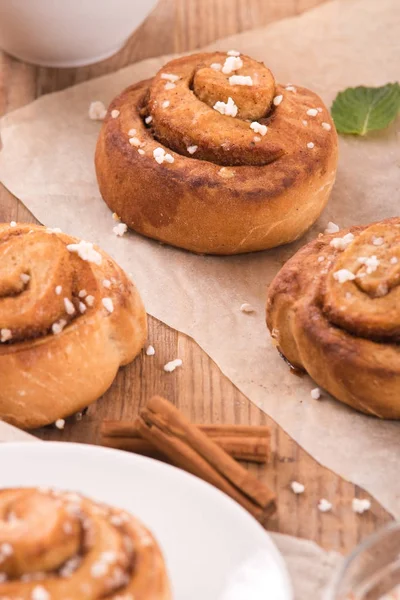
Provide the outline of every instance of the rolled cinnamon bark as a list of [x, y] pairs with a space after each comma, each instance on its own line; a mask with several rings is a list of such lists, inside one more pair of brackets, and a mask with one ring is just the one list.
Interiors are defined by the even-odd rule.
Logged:
[[[197, 425], [198, 428], [208, 436], [226, 452], [234, 458], [240, 460], [263, 464], [268, 461], [270, 453], [270, 431], [268, 427], [264, 426], [224, 425]], [[142, 438], [136, 421], [103, 421], [101, 428], [101, 443], [106, 446], [125, 450], [158, 458], [166, 458], [149, 441]]]
[[171, 459], [173, 463], [199, 477], [204, 479], [229, 495], [250, 512], [258, 520], [263, 521], [276, 510], [275, 494], [259, 481], [225, 452], [205, 434], [192, 424], [168, 401], [158, 396], [154, 396], [140, 412], [138, 423], [139, 430], [142, 436], [148, 440]]

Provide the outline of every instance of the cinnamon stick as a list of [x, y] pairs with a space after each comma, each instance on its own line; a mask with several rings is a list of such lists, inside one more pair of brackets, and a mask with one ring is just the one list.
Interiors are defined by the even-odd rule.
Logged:
[[171, 460], [176, 465], [207, 481], [229, 495], [244, 507], [258, 520], [262, 521], [276, 510], [275, 494], [241, 466], [201, 430], [191, 423], [168, 401], [158, 396], [154, 396], [140, 412], [137, 423], [140, 434], [149, 441]]
[[[270, 451], [270, 431], [267, 426], [227, 425], [196, 425], [200, 430], [208, 436], [226, 452], [235, 459], [262, 464], [268, 462]], [[158, 458], [163, 456], [152, 443], [142, 438], [139, 431], [137, 421], [103, 421], [101, 428], [101, 440], [103, 445], [114, 448], [125, 450]]]

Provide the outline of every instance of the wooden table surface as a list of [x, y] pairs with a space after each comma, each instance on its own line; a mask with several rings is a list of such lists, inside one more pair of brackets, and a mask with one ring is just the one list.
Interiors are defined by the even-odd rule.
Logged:
[[[351, 506], [352, 497], [369, 497], [366, 493], [321, 466], [294, 442], [286, 433], [239, 392], [195, 342], [153, 318], [149, 318], [149, 340], [157, 350], [154, 357], [140, 356], [129, 366], [121, 369], [112, 387], [98, 402], [91, 406], [82, 421], [78, 422], [71, 418], [62, 432], [51, 426], [35, 433], [44, 439], [68, 440], [97, 444], [99, 440], [99, 425], [102, 419], [131, 419], [152, 394], [159, 393], [171, 400], [193, 421], [211, 423], [269, 424], [272, 430], [273, 457], [270, 465], [260, 468], [253, 465], [248, 468], [276, 491], [278, 496], [278, 512], [269, 524], [269, 529], [314, 540], [323, 547], [347, 553], [365, 536], [390, 519], [388, 513], [376, 502], [372, 500], [372, 509], [363, 515], [353, 514]], [[39, 96], [112, 71], [136, 61], [161, 54], [194, 50], [216, 39], [249, 29], [264, 26], [278, 19], [298, 14], [323, 2], [319, 0], [160, 0], [155, 10], [117, 55], [97, 65], [73, 69], [52, 69], [35, 67], [15, 60], [0, 51], [0, 115], [31, 102]], [[0, 184], [0, 221], [36, 222], [30, 212]], [[162, 369], [163, 364], [178, 356], [184, 359], [184, 366], [168, 375]], [[319, 498], [326, 498], [333, 503], [333, 512], [322, 514], [317, 510]], [[297, 497], [289, 488], [293, 479], [306, 485], [305, 493]]]

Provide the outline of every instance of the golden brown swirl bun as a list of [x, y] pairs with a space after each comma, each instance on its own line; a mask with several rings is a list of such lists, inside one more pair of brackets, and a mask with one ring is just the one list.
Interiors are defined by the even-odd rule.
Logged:
[[107, 255], [98, 248], [61, 233], [40, 226], [0, 224], [0, 418], [22, 428], [32, 428], [47, 424], [80, 410], [100, 397], [112, 383], [119, 367], [132, 361], [140, 351], [146, 338], [146, 315], [139, 294], [123, 270]]
[[316, 382], [338, 399], [362, 412], [384, 418], [400, 419], [400, 218], [393, 218], [370, 226], [356, 227], [329, 235], [323, 235], [300, 250], [283, 267], [270, 286], [267, 304], [267, 323], [278, 348], [285, 358], [296, 367], [307, 371]]
[[153, 536], [137, 519], [125, 512], [92, 501], [77, 494], [46, 489], [20, 488], [0, 490], [0, 598], [10, 600], [98, 600], [103, 599], [126, 600], [171, 600], [167, 573], [161, 552]]
[[328, 111], [317, 94], [298, 86], [282, 86], [276, 83], [272, 73], [262, 64], [246, 56], [231, 56], [217, 52], [198, 54], [174, 60], [164, 66], [154, 78], [131, 86], [112, 102], [98, 140], [95, 161], [100, 191], [106, 203], [129, 227], [146, 236], [199, 253], [232, 254], [265, 249], [290, 242], [299, 237], [316, 221], [327, 201], [335, 178], [337, 162], [337, 135]]

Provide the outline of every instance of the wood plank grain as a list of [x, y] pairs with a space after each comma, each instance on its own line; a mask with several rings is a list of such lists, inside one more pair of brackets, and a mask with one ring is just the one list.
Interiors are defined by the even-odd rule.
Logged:
[[[276, 491], [278, 496], [278, 513], [270, 523], [270, 529], [314, 540], [325, 547], [347, 552], [366, 535], [391, 518], [374, 500], [371, 511], [361, 516], [352, 513], [351, 502], [354, 496], [370, 497], [353, 485], [321, 466], [302, 449], [279, 427], [239, 392], [194, 341], [149, 317], [149, 339], [156, 349], [156, 356], [148, 357], [143, 352], [135, 362], [121, 370], [108, 392], [95, 404], [89, 407], [87, 414], [79, 422], [71, 416], [62, 432], [51, 426], [36, 432], [41, 438], [99, 444], [99, 425], [102, 419], [132, 419], [150, 396], [157, 393], [169, 398], [193, 421], [208, 423], [268, 424], [272, 429], [273, 457], [268, 467], [248, 466], [252, 471]], [[36, 97], [115, 70], [136, 61], [161, 54], [193, 50], [218, 38], [256, 27], [261, 27], [281, 18], [295, 15], [321, 4], [323, 0], [161, 0], [153, 12], [117, 55], [96, 65], [74, 69], [47, 69], [24, 64], [0, 52], [0, 114], [13, 110], [31, 101]], [[16, 220], [30, 222], [36, 221], [29, 211], [1, 185], [0, 188], [0, 221]], [[175, 357], [183, 358], [183, 367], [170, 374], [164, 373], [162, 366]], [[323, 497], [333, 502], [332, 513], [321, 514], [317, 509], [318, 500]], [[306, 492], [300, 496], [294, 495], [289, 486], [292, 480], [306, 483]]]

